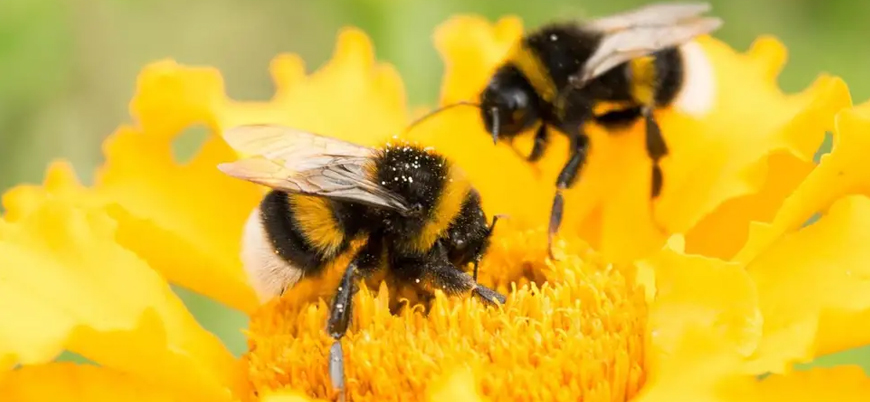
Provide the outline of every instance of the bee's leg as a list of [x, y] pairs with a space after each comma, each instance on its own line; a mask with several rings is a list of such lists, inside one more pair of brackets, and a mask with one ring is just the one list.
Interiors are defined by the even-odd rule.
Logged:
[[358, 284], [360, 279], [369, 275], [378, 265], [382, 243], [382, 238], [370, 236], [369, 240], [348, 265], [337, 288], [331, 303], [327, 327], [327, 333], [335, 340], [329, 351], [329, 373], [333, 388], [337, 392], [339, 401], [345, 401], [344, 378], [344, 369], [343, 352], [340, 340], [346, 334], [352, 315], [352, 300], [354, 295], [359, 289]]
[[491, 305], [500, 304], [504, 304], [506, 300], [505, 296], [476, 282], [472, 277], [453, 266], [446, 258], [431, 258], [426, 261], [423, 271], [423, 281], [428, 284], [443, 291], [449, 295], [458, 294], [470, 291], [487, 303]]
[[555, 260], [552, 250], [552, 244], [554, 235], [558, 232], [562, 218], [564, 202], [562, 194], [563, 190], [573, 185], [577, 178], [581, 169], [585, 163], [589, 146], [589, 139], [579, 128], [569, 135], [572, 145], [570, 156], [568, 161], [560, 172], [557, 179], [556, 186], [557, 187], [551, 211], [548, 234], [548, 252], [551, 259]]
[[663, 183], [663, 175], [660, 167], [658, 163], [660, 159], [668, 154], [668, 149], [659, 126], [653, 117], [651, 105], [642, 109], [642, 114], [645, 120], [646, 142], [646, 148], [649, 156], [653, 162], [652, 173], [651, 198], [656, 198], [660, 193]]
[[410, 283], [414, 283], [423, 290], [439, 289], [448, 295], [455, 295], [470, 292], [489, 304], [505, 303], [506, 297], [493, 290], [478, 284], [468, 273], [464, 272], [448, 261], [444, 247], [437, 241], [432, 249], [424, 256], [399, 259], [394, 269], [397, 274]]
[[527, 161], [534, 163], [541, 159], [548, 143], [548, 130], [547, 125], [542, 123], [537, 130], [535, 136], [534, 140], [534, 144], [531, 152], [527, 158]]
[[333, 388], [339, 396], [339, 400], [343, 401], [345, 397], [344, 392], [344, 371], [343, 352], [340, 340], [347, 331], [352, 313], [352, 298], [356, 291], [359, 278], [356, 261], [352, 261], [346, 269], [332, 301], [327, 327], [327, 331], [334, 340], [329, 353], [329, 373]]

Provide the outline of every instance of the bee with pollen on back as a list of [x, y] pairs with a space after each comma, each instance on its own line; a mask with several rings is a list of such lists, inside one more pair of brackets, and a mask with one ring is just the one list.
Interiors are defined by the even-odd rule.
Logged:
[[[330, 374], [334, 387], [343, 395], [344, 380], [343, 359], [340, 340], [348, 328], [352, 310], [352, 299], [360, 281], [384, 269], [395, 279], [424, 291], [439, 289], [450, 296], [470, 292], [490, 305], [505, 303], [505, 296], [477, 283], [477, 265], [488, 247], [497, 216], [489, 223], [481, 206], [480, 196], [457, 166], [432, 150], [408, 143], [371, 148], [278, 125], [246, 125], [227, 130], [223, 136], [227, 143], [239, 153], [251, 156], [217, 166], [225, 174], [269, 187], [269, 191], [249, 217], [243, 232], [242, 260], [253, 287], [262, 301], [281, 295], [305, 277], [319, 275], [338, 258], [352, 254], [331, 302], [327, 331], [335, 341], [330, 351]], [[474, 262], [473, 276], [459, 269]], [[363, 245], [354, 251], [350, 242], [363, 239]]]

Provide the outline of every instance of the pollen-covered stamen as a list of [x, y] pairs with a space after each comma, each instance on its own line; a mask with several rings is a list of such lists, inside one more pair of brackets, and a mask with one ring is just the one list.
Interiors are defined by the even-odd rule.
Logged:
[[[546, 262], [546, 248], [537, 246], [545, 233], [518, 231], [505, 223], [493, 238], [493, 243], [482, 263], [480, 282], [509, 295], [505, 306], [490, 308], [475, 297], [448, 298], [438, 295], [431, 304], [427, 315], [420, 306], [391, 313], [391, 300], [399, 298], [394, 287], [381, 286], [376, 294], [364, 288], [356, 295], [351, 330], [343, 339], [348, 400], [422, 400], [432, 379], [460, 365], [472, 368], [479, 391], [490, 400], [584, 400], [623, 401], [635, 394], [644, 382], [643, 345], [647, 313], [643, 290], [635, 284], [632, 274], [597, 262], [594, 254], [572, 251], [556, 263]], [[293, 290], [283, 299], [267, 305], [251, 317], [249, 350], [244, 359], [252, 388], [260, 392], [286, 387], [319, 397], [330, 397], [327, 359], [330, 339], [322, 330], [328, 309], [325, 301], [306, 305], [293, 298]], [[520, 289], [507, 293], [507, 280], [519, 283]]]

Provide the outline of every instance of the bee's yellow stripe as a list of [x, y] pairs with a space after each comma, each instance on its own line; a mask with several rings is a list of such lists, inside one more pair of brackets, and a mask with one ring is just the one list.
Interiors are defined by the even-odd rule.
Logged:
[[530, 82], [532, 86], [541, 98], [548, 103], [552, 103], [557, 93], [557, 90], [548, 70], [534, 51], [526, 46], [524, 41], [519, 41], [513, 48], [507, 60], [516, 66]]
[[657, 74], [653, 56], [647, 56], [634, 59], [629, 62], [629, 68], [631, 73], [630, 90], [633, 97], [636, 101], [644, 105], [651, 105], [654, 103], [655, 89], [655, 83]]
[[626, 110], [636, 105], [631, 102], [619, 101], [621, 102], [607, 101], [599, 101], [594, 104], [593, 109], [593, 114], [596, 116], [600, 116], [611, 112], [620, 111]]
[[459, 213], [466, 196], [470, 190], [470, 184], [466, 177], [457, 169], [451, 166], [449, 172], [448, 179], [445, 184], [434, 208], [432, 215], [418, 235], [410, 241], [410, 247], [417, 252], [424, 253], [430, 249], [438, 238], [448, 227], [452, 221]]
[[288, 198], [291, 210], [297, 223], [301, 226], [304, 235], [309, 242], [323, 253], [324, 257], [329, 258], [334, 257], [345, 238], [345, 234], [335, 219], [327, 199], [320, 197], [292, 194]]

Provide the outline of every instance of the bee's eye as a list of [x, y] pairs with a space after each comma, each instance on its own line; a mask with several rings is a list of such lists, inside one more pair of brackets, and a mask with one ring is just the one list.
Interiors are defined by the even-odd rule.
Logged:
[[512, 136], [522, 132], [535, 124], [538, 118], [536, 98], [535, 92], [529, 85], [513, 76], [505, 76], [493, 80], [482, 94], [481, 107], [485, 121], [487, 131], [491, 133], [497, 132], [499, 136]]

